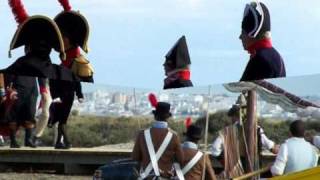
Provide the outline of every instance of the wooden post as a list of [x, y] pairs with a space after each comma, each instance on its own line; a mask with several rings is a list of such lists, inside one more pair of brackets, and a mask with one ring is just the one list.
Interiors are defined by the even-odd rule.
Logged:
[[[205, 133], [205, 137], [204, 144], [205, 142], [204, 153], [205, 151], [204, 156], [206, 156], [206, 154], [205, 154], [208, 149], [208, 131], [209, 123], [209, 119], [210, 113], [209, 115], [210, 108], [211, 92], [211, 86], [209, 86], [208, 89], [207, 106], [206, 116]], [[203, 168], [204, 166], [203, 170], [202, 175], [202, 180], [205, 180], [206, 172], [206, 158], [203, 158]]]
[[256, 111], [256, 103], [257, 99], [255, 90], [250, 90], [249, 92], [248, 90], [247, 107], [247, 120], [245, 124], [245, 132], [247, 145], [248, 151], [247, 163], [247, 167], [246, 171], [249, 172], [253, 172], [255, 168], [257, 155], [257, 130]]
[[[136, 96], [136, 92], [135, 88], [133, 88], [133, 92], [134, 104], [134, 109], [133, 112], [134, 110], [133, 114], [135, 115], [139, 115], [137, 113], [137, 107]], [[138, 119], [138, 125], [140, 131], [141, 127], [140, 116]]]

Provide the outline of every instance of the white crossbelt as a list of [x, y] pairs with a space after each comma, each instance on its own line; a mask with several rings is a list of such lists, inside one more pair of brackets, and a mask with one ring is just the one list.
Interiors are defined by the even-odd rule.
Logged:
[[192, 169], [196, 163], [200, 160], [203, 155], [204, 154], [200, 151], [198, 151], [194, 157], [182, 168], [184, 169], [181, 169], [180, 165], [178, 163], [174, 163], [174, 167], [176, 171], [177, 177], [178, 175], [179, 180], [184, 180], [184, 175]]
[[160, 176], [160, 173], [158, 165], [158, 161], [168, 146], [173, 136], [172, 132], [168, 131], [168, 132], [161, 145], [156, 153], [155, 152], [151, 137], [150, 129], [148, 129], [144, 131], [144, 135], [146, 142], [150, 158], [150, 162], [144, 171], [145, 172], [140, 172], [140, 178], [138, 179], [143, 179], [147, 177], [153, 169], [154, 172], [156, 176]]

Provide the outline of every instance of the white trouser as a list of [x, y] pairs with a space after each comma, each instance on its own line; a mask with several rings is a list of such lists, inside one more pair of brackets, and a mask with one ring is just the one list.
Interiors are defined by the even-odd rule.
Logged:
[[38, 120], [36, 124], [35, 132], [35, 136], [37, 137], [41, 137], [44, 131], [47, 126], [49, 118], [49, 110], [52, 100], [50, 93], [44, 93], [40, 96], [42, 96], [42, 105], [40, 114], [38, 116]]

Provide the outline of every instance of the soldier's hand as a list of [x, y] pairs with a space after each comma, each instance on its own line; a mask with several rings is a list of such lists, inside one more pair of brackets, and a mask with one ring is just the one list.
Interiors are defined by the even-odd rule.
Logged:
[[280, 145], [276, 145], [278, 144], [274, 145], [274, 146], [271, 150], [272, 153], [277, 154], [278, 154], [280, 147]]
[[78, 102], [81, 103], [85, 102], [84, 101], [84, 98], [78, 98]]

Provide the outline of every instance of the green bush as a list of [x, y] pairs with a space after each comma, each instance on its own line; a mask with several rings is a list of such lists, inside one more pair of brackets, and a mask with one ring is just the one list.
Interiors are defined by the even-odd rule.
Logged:
[[[114, 144], [133, 142], [139, 130], [149, 127], [153, 121], [152, 117], [108, 117], [86, 116], [71, 116], [68, 121], [67, 130], [71, 141], [74, 147], [91, 147], [100, 146], [108, 144]], [[282, 143], [289, 135], [289, 121], [274, 119], [259, 119], [259, 124], [264, 130], [266, 135], [271, 139], [278, 143]], [[219, 111], [213, 114], [210, 114], [209, 119], [208, 143], [212, 143], [217, 136], [219, 130], [226, 126], [231, 124], [231, 122], [225, 111]], [[183, 139], [183, 132], [186, 132], [183, 119], [176, 119], [174, 120], [169, 120], [169, 127], [178, 133], [182, 141]], [[47, 129], [43, 135], [42, 140], [45, 146], [52, 146], [53, 142], [53, 129]], [[306, 130], [313, 129], [318, 132], [320, 132], [320, 121], [308, 120], [306, 123]], [[205, 128], [205, 116], [195, 120], [195, 124]]]

